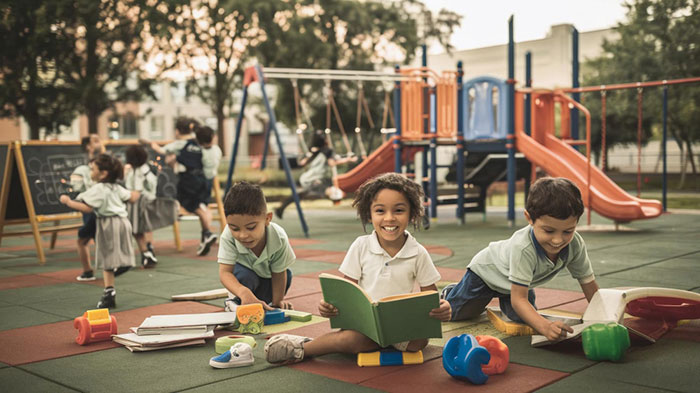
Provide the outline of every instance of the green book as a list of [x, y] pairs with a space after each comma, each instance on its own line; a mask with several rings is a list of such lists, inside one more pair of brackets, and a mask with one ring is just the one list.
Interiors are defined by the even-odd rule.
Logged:
[[429, 312], [439, 306], [439, 294], [435, 291], [427, 291], [387, 297], [374, 302], [360, 286], [344, 278], [329, 274], [323, 273], [319, 275], [324, 300], [338, 308], [338, 315], [329, 319], [332, 327], [359, 331], [383, 347], [403, 341], [426, 338], [442, 338], [441, 322], [437, 319], [430, 317]]

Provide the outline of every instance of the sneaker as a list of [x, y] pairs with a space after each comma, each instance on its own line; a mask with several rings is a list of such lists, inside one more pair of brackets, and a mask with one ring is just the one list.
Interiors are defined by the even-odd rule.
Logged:
[[457, 284], [453, 283], [451, 284], [449, 284], [442, 289], [440, 293], [440, 299], [446, 299], [450, 292], [455, 288]]
[[285, 211], [280, 208], [282, 207], [278, 207], [274, 209], [275, 216], [279, 219], [283, 219], [283, 212]]
[[224, 302], [224, 310], [227, 312], [235, 312], [238, 306], [240, 306], [241, 301], [239, 297], [234, 296], [233, 298], [227, 298]]
[[109, 289], [105, 289], [101, 298], [96, 307], [99, 308], [116, 308], [116, 292], [113, 287]]
[[114, 276], [117, 277], [125, 273], [131, 269], [131, 266], [121, 266], [115, 269], [114, 270]]
[[264, 346], [264, 351], [266, 359], [269, 363], [281, 363], [285, 362], [294, 363], [302, 361], [304, 357], [304, 351], [303, 344], [312, 340], [310, 338], [301, 336], [286, 334], [280, 334], [270, 338]]
[[142, 255], [142, 266], [147, 269], [149, 268], [153, 268], [157, 264], [157, 260], [154, 254], [150, 251], [145, 251]]
[[229, 350], [218, 356], [211, 358], [209, 362], [210, 365], [215, 368], [227, 368], [249, 366], [253, 364], [254, 360], [252, 348], [249, 344], [240, 342], [233, 345]]
[[198, 248], [197, 253], [198, 256], [204, 256], [208, 254], [210, 250], [212, 245], [216, 242], [217, 238], [217, 235], [212, 233], [208, 233], [210, 234], [204, 236], [203, 239]]
[[151, 242], [147, 242], [146, 245], [147, 250], [153, 254], [155, 257], [155, 253]]
[[96, 280], [96, 278], [92, 270], [88, 271], [84, 271], [81, 275], [76, 277], [76, 280], [81, 281], [92, 281]]

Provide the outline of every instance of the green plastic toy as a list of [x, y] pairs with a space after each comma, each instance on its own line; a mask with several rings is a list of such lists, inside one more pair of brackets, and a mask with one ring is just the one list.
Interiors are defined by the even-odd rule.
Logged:
[[618, 361], [623, 357], [625, 351], [630, 345], [629, 335], [626, 327], [611, 321], [610, 323], [599, 323], [586, 327], [582, 332], [582, 341], [584, 353], [588, 359], [595, 361], [607, 360]]

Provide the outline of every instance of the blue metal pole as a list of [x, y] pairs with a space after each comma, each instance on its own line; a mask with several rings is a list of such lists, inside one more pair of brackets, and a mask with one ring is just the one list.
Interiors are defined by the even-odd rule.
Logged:
[[508, 200], [508, 220], [511, 227], [515, 225], [515, 180], [516, 174], [514, 136], [514, 128], [515, 124], [514, 120], [514, 87], [515, 83], [514, 76], [515, 50], [513, 22], [514, 18], [512, 14], [509, 19], [509, 32], [508, 55], [508, 106], [507, 110], [508, 116], [508, 132], [506, 144], [506, 148], [508, 153], [507, 164]]
[[267, 155], [269, 148], [269, 143], [271, 131], [271, 126], [269, 123], [265, 131], [264, 129], [265, 135], [265, 140], [262, 159], [260, 169], [263, 170], [266, 168]]
[[[524, 113], [525, 131], [527, 135], [531, 135], [531, 94], [527, 93], [525, 96], [524, 109]], [[525, 87], [532, 87], [532, 64], [531, 66], [532, 55], [530, 51], [527, 51], [525, 55], [525, 61], [526, 65], [525, 72]]]
[[[401, 173], [402, 160], [401, 159], [401, 140], [400, 142], [401, 134], [401, 88], [400, 81], [397, 80], [395, 83], [394, 96], [394, 111], [396, 119], [395, 118], [396, 123], [395, 126], [396, 130], [395, 134], [395, 138], [393, 142], [395, 155], [395, 173]], [[400, 69], [398, 65], [394, 67], [396, 73], [400, 73]]]
[[[579, 80], [579, 37], [577, 28], [572, 28], [572, 87], [576, 88], [580, 87]], [[571, 112], [571, 138], [578, 141], [579, 135], [579, 113], [577, 108], [573, 108]], [[576, 102], [580, 102], [580, 93], [572, 93], [572, 97]]]
[[258, 78], [263, 96], [263, 100], [269, 116], [270, 128], [269, 133], [274, 132], [278, 147], [279, 152], [281, 157], [287, 181], [291, 188], [293, 197], [294, 198], [302, 228], [306, 237], [309, 237], [308, 228], [301, 208], [299, 196], [297, 192], [294, 180], [291, 173], [291, 169], [285, 155], [281, 139], [276, 126], [276, 117], [272, 109], [266, 93], [263, 72], [259, 65], [256, 65], [255, 68]]
[[456, 216], [460, 225], [465, 224], [464, 201], [464, 124], [464, 107], [463, 74], [463, 64], [461, 60], [457, 64], [457, 118], [457, 142], [456, 146], [457, 152], [457, 166], [456, 170], [457, 182], [457, 203]]
[[663, 179], [663, 184], [662, 203], [664, 212], [667, 211], [667, 112], [668, 106], [667, 102], [668, 98], [668, 86], [664, 86], [663, 91], [663, 130], [662, 137]]
[[234, 142], [227, 179], [226, 188], [224, 193], [228, 192], [232, 184], [232, 178], [234, 171], [238, 148], [242, 124], [242, 121], [244, 117], [244, 112], [247, 99], [248, 86], [244, 86], [241, 107], [238, 118], [237, 117], [235, 136]]

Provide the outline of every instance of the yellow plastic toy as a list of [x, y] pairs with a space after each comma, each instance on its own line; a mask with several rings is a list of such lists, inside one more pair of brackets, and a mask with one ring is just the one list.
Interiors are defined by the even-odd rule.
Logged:
[[112, 335], [117, 333], [117, 324], [115, 316], [110, 316], [107, 308], [95, 309], [86, 311], [83, 315], [74, 319], [74, 327], [78, 329], [78, 335], [75, 340], [80, 345], [85, 345], [91, 342], [110, 340]]
[[381, 351], [362, 353], [358, 353], [357, 359], [357, 363], [359, 367], [376, 366], [390, 366], [399, 365], [420, 364], [424, 363], [422, 351], [412, 352], [395, 351]]

